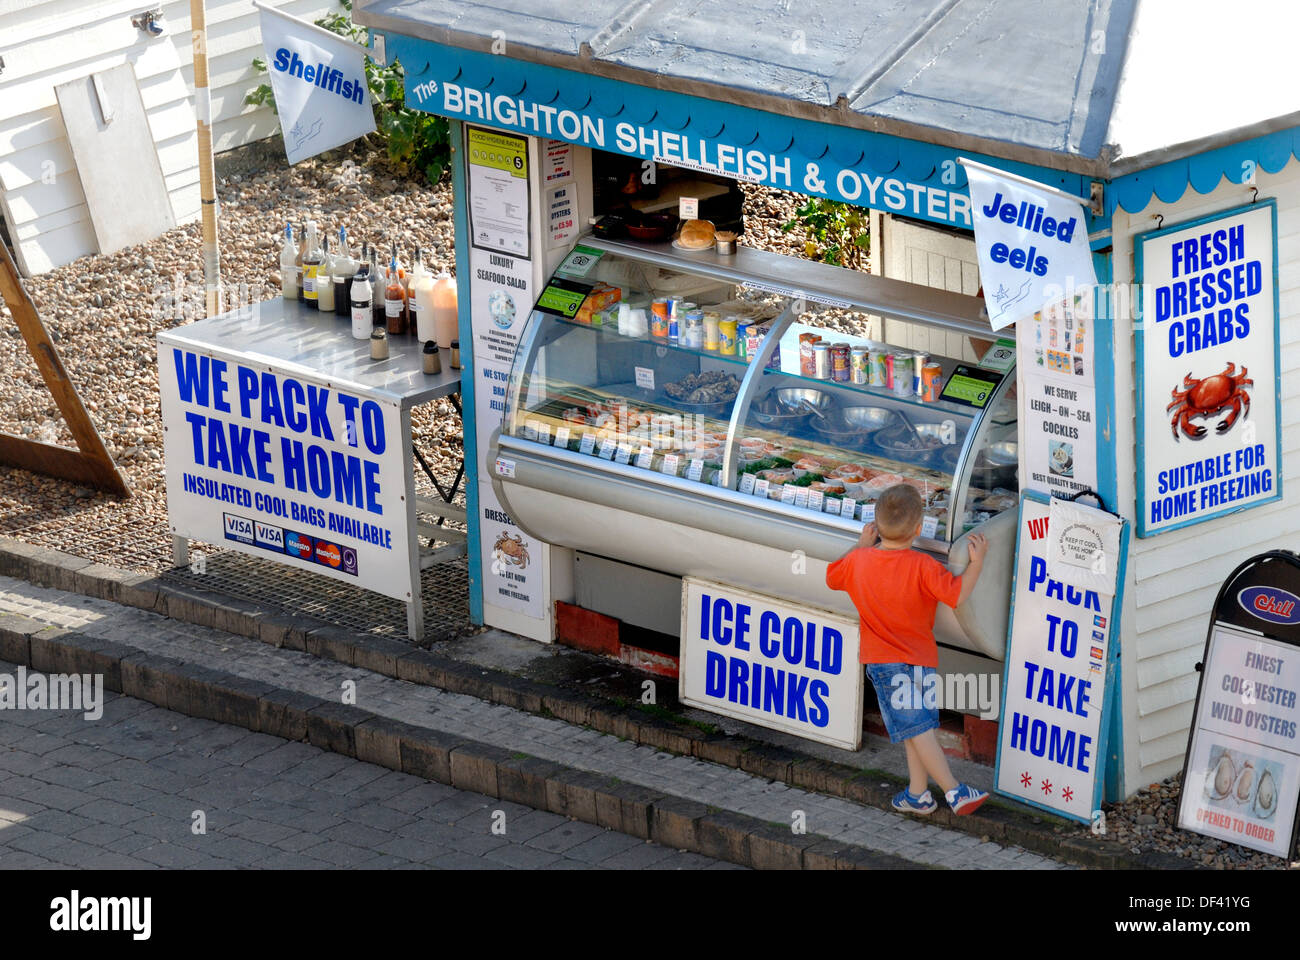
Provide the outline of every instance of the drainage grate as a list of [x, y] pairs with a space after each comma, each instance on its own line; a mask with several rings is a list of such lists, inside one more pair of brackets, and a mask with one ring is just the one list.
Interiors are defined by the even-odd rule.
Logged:
[[[186, 585], [281, 609], [287, 614], [307, 616], [346, 628], [400, 640], [407, 640], [406, 609], [404, 603], [333, 579], [273, 562], [229, 551], [212, 553], [210, 547], [194, 544], [194, 550], [205, 553], [205, 571], [201, 576], [184, 567], [166, 569], [159, 577], [165, 581]], [[426, 643], [451, 640], [474, 630], [470, 624], [468, 602], [469, 577], [467, 559], [461, 558], [425, 569], [421, 575]]]

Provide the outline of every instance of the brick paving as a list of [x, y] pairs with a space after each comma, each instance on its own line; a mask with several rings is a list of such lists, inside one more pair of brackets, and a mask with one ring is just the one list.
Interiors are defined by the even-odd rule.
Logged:
[[[1070, 866], [1019, 847], [980, 842], [970, 835], [842, 799], [808, 792], [727, 767], [662, 752], [595, 731], [578, 729], [564, 722], [466, 696], [390, 678], [347, 665], [166, 618], [150, 612], [0, 577], [0, 610], [147, 651], [328, 699], [339, 699], [348, 680], [355, 684], [356, 706], [377, 714], [430, 729], [476, 740], [785, 826], [801, 815], [808, 832], [923, 864], [966, 869], [1064, 869]], [[323, 754], [280, 775], [279, 788], [285, 791], [284, 780], [314, 786], [352, 761]], [[243, 736], [228, 747], [234, 775], [263, 775], [258, 766], [273, 750]], [[127, 756], [141, 761], [164, 756], [171, 752], [140, 744]], [[328, 851], [345, 861], [351, 844], [339, 839], [340, 849]], [[327, 773], [307, 763], [325, 764], [331, 756], [339, 764]]]
[[[0, 714], [0, 869], [64, 868], [469, 869], [745, 869], [738, 866], [343, 757], [306, 745], [180, 714], [106, 691], [102, 718], [89, 721], [80, 711], [5, 711]], [[0, 673], [14, 675], [17, 668], [0, 660]]]

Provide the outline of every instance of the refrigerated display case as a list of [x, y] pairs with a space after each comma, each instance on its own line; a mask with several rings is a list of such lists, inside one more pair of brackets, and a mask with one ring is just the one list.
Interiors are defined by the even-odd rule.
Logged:
[[744, 248], [731, 255], [585, 237], [558, 268], [534, 306], [514, 363], [501, 427], [488, 450], [488, 465], [500, 499], [520, 526], [542, 540], [680, 576], [703, 576], [799, 602], [851, 613], [847, 596], [826, 590], [820, 571], [853, 544], [881, 492], [895, 482], [913, 485], [926, 502], [922, 534], [916, 544], [960, 572], [968, 560], [961, 540], [974, 529], [989, 536], [992, 545], [980, 592], [954, 615], [942, 606], [935, 632], [941, 643], [1000, 659], [1003, 654], [1018, 495], [1015, 377], [942, 356], [927, 356], [925, 377], [912, 352], [845, 332], [845, 313], [899, 319], [969, 336], [992, 336], [978, 299]]

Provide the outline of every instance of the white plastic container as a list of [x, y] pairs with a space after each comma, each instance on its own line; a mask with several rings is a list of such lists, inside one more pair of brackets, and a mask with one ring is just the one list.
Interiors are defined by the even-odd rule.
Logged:
[[[435, 339], [440, 348], [450, 349], [451, 341], [458, 338], [458, 306], [456, 282], [444, 269], [432, 284], [430, 308], [428, 314], [432, 319], [434, 336], [430, 339]], [[422, 320], [427, 313], [422, 307], [420, 312]], [[424, 339], [423, 332], [419, 338]]]

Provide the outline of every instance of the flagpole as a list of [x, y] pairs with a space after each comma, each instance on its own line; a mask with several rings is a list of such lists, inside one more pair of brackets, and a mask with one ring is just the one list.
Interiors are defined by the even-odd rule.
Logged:
[[193, 61], [202, 219], [202, 244], [207, 316], [213, 317], [223, 312], [220, 282], [220, 263], [218, 241], [217, 206], [211, 136], [211, 105], [206, 46], [206, 14], [203, 0], [190, 0]]

